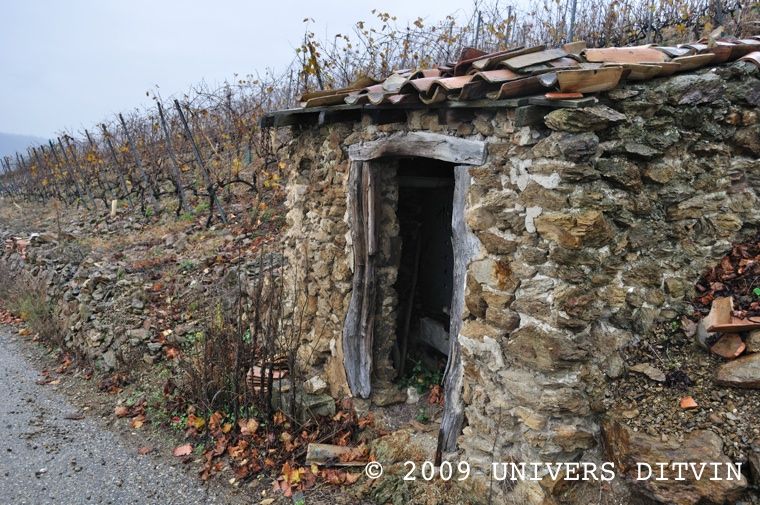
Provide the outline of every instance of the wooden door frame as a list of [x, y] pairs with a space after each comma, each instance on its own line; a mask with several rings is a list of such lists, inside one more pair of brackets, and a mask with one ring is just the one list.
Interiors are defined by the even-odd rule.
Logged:
[[485, 142], [426, 132], [410, 132], [391, 135], [386, 138], [352, 145], [349, 149], [348, 211], [353, 247], [354, 269], [351, 298], [343, 330], [344, 366], [349, 387], [354, 396], [367, 399], [372, 392], [373, 334], [377, 287], [375, 272], [378, 246], [377, 219], [379, 205], [377, 184], [378, 160], [382, 158], [409, 156], [434, 159], [456, 164], [452, 227], [452, 245], [454, 249], [454, 279], [450, 317], [450, 350], [445, 376], [445, 407], [439, 440], [439, 450], [453, 450], [463, 420], [462, 387], [462, 367], [458, 335], [461, 328], [467, 265], [471, 259], [476, 243], [464, 220], [467, 191], [470, 185], [469, 167], [485, 164], [487, 156], [487, 147]]

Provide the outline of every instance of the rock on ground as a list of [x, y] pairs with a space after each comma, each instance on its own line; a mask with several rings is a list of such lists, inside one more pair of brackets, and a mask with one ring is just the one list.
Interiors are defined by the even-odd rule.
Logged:
[[717, 371], [716, 379], [719, 384], [751, 389], [760, 389], [760, 353], [755, 353], [723, 364]]
[[[612, 418], [606, 418], [602, 424], [602, 434], [609, 459], [615, 462], [618, 477], [625, 477], [635, 490], [661, 503], [680, 505], [691, 505], [705, 503], [735, 503], [746, 490], [748, 483], [743, 476], [738, 480], [725, 480], [726, 468], [721, 466], [720, 474], [724, 480], [709, 480], [713, 473], [712, 467], [707, 467], [702, 478], [697, 479], [686, 470], [682, 475], [687, 480], [675, 480], [678, 475], [676, 470], [666, 469], [665, 475], [669, 480], [654, 480], [658, 476], [656, 463], [692, 462], [698, 465], [703, 462], [732, 463], [723, 452], [723, 443], [716, 434], [708, 430], [697, 430], [687, 434], [682, 443], [675, 440], [664, 441], [660, 438], [637, 432]], [[655, 472], [649, 480], [636, 480], [638, 476], [637, 463], [649, 463]]]

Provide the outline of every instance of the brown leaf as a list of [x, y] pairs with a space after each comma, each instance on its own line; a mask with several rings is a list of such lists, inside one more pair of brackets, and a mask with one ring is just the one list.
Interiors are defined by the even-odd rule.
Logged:
[[125, 417], [129, 415], [129, 408], [125, 406], [121, 405], [117, 406], [114, 410], [115, 415], [120, 418]]
[[190, 444], [185, 444], [177, 447], [173, 450], [173, 455], [176, 457], [183, 457], [192, 454], [193, 450], [193, 446]]
[[205, 419], [196, 416], [190, 413], [187, 420], [187, 426], [193, 428], [198, 431], [200, 431], [205, 427], [206, 423]]
[[440, 385], [436, 384], [431, 389], [430, 394], [427, 401], [431, 405], [442, 404], [444, 400], [443, 390]]
[[242, 435], [247, 436], [255, 434], [259, 426], [258, 420], [250, 418], [252, 419], [242, 419], [237, 422], [240, 428]]
[[146, 455], [152, 452], [153, 452], [154, 449], [152, 447], [144, 446], [137, 449], [139, 450], [137, 451], [139, 455]]
[[143, 425], [145, 421], [145, 416], [143, 415], [138, 415], [131, 419], [130, 424], [130, 426], [134, 429], [140, 429]]

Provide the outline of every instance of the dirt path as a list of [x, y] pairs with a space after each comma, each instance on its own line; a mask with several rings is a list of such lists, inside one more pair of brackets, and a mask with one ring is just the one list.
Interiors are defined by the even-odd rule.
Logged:
[[0, 490], [1, 502], [9, 504], [212, 504], [257, 503], [217, 486], [203, 486], [196, 477], [187, 473], [181, 464], [154, 455], [142, 456], [118, 434], [108, 430], [97, 419], [84, 415], [53, 386], [36, 384], [40, 376], [22, 342], [6, 328], [0, 327]]

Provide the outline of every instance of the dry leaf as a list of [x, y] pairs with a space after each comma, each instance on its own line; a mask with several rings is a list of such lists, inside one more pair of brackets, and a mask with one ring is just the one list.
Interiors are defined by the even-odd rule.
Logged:
[[143, 425], [145, 421], [145, 416], [143, 415], [139, 415], [133, 418], [132, 417], [130, 424], [133, 429], [140, 429]]
[[255, 434], [259, 426], [258, 420], [253, 419], [244, 419], [246, 420], [240, 419], [238, 422], [242, 435], [246, 436], [247, 435], [251, 435]]
[[185, 444], [177, 447], [173, 450], [173, 455], [176, 457], [183, 457], [192, 454], [193, 450], [193, 446], [190, 444]]
[[187, 420], [187, 426], [195, 429], [198, 431], [202, 430], [205, 427], [206, 423], [205, 419], [196, 416], [190, 413]]

